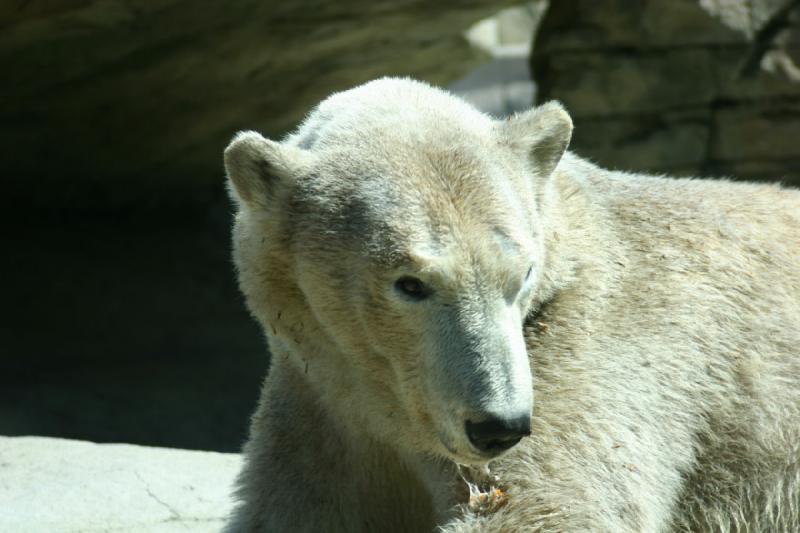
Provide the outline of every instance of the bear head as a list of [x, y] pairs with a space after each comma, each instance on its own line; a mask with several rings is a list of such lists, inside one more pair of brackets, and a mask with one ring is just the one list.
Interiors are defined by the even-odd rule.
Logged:
[[248, 305], [265, 330], [273, 357], [294, 366], [339, 421], [359, 433], [405, 450], [446, 457], [462, 464], [481, 464], [503, 452], [529, 432], [534, 389], [522, 324], [544, 277], [545, 249], [540, 208], [553, 172], [569, 143], [572, 121], [560, 105], [552, 102], [505, 120], [495, 120], [448, 93], [413, 80], [385, 78], [329, 97], [317, 106], [295, 133], [278, 143], [251, 131], [238, 134], [224, 153], [230, 191], [238, 208], [234, 230], [234, 257]]

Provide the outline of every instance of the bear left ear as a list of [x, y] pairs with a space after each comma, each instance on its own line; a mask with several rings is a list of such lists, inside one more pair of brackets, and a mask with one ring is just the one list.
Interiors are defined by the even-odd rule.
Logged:
[[231, 194], [238, 203], [254, 208], [260, 208], [269, 210], [280, 190], [293, 181], [305, 165], [308, 154], [303, 150], [267, 139], [254, 131], [243, 131], [236, 135], [224, 152], [224, 161], [230, 187]]
[[502, 123], [501, 128], [503, 137], [513, 145], [525, 151], [533, 164], [539, 171], [542, 177], [547, 177], [552, 173], [562, 157], [570, 142], [573, 126], [572, 119], [562, 105], [556, 101], [551, 101], [523, 113], [515, 115]]

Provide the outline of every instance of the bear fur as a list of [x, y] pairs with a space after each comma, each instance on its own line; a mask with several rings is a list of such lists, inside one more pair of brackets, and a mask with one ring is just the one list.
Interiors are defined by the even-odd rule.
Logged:
[[[498, 122], [446, 92], [413, 80], [385, 78], [329, 97], [317, 106], [295, 133], [278, 143], [252, 132], [238, 133], [224, 154], [230, 189], [238, 209], [233, 232], [235, 265], [249, 307], [267, 335], [272, 362], [252, 424], [236, 494], [240, 502], [226, 530], [230, 532], [409, 531], [573, 532], [800, 531], [800, 192], [775, 185], [661, 177], [604, 170], [566, 151], [573, 126], [564, 108], [554, 102]], [[465, 418], [495, 413], [528, 412], [531, 433], [503, 454], [484, 458], [464, 435]]]

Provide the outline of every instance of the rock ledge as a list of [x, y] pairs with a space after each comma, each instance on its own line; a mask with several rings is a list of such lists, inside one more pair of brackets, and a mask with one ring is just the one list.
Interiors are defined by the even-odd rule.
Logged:
[[233, 504], [230, 494], [233, 481], [241, 463], [240, 455], [234, 454], [147, 447], [123, 444], [97, 444], [89, 442], [39, 437], [0, 437], [0, 531], [81, 533], [114, 531], [163, 533], [177, 531], [209, 532], [219, 531]]

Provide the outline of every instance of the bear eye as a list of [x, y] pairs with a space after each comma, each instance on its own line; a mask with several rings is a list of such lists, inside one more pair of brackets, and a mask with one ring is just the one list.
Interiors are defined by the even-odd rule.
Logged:
[[423, 282], [416, 278], [408, 276], [405, 276], [398, 279], [395, 283], [395, 288], [404, 295], [416, 301], [422, 300], [428, 297], [432, 292]]
[[527, 271], [524, 280], [527, 281], [530, 279], [532, 272], [532, 265]]

